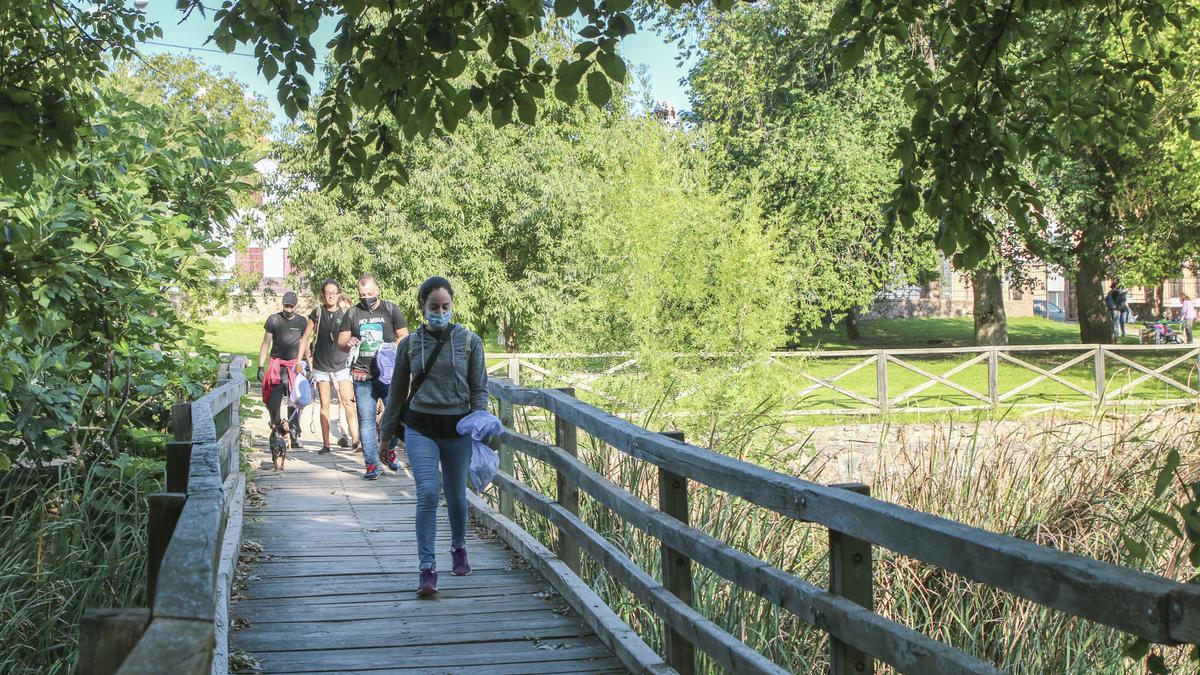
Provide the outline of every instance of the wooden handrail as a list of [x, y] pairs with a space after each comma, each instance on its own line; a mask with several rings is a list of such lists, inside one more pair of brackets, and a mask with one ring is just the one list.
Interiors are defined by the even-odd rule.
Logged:
[[[1023, 539], [997, 534], [836, 487], [809, 482], [645, 430], [557, 390], [523, 388], [502, 380], [491, 380], [488, 391], [503, 404], [542, 407], [563, 424], [571, 424], [624, 453], [689, 480], [697, 481], [794, 519], [821, 524], [840, 535], [888, 549], [1051, 608], [1158, 643], [1200, 643], [1200, 588], [1124, 567], [1038, 545]], [[925, 672], [993, 672], [993, 667], [772, 567], [666, 515], [617, 486], [565, 451], [508, 429], [502, 435], [501, 444], [551, 465], [556, 472], [630, 523], [725, 578], [778, 604], [845, 643], [902, 670]], [[510, 476], [500, 477], [501, 492], [548, 516], [548, 508], [517, 492]], [[559, 510], [553, 510], [555, 519], [566, 518]], [[573, 526], [560, 528], [569, 534]]]
[[[240, 536], [240, 497], [244, 489], [244, 478], [236, 464], [240, 430], [239, 405], [249, 386], [244, 373], [246, 358], [238, 356], [222, 370], [218, 386], [192, 403], [175, 406], [171, 421], [177, 440], [169, 446], [168, 472], [186, 471], [186, 477], [169, 472], [167, 485], [184, 487], [185, 491], [151, 496], [151, 503], [173, 511], [167, 517], [151, 518], [151, 552], [162, 547], [161, 561], [151, 554], [149, 566], [149, 622], [140, 638], [127, 654], [109, 654], [108, 662], [79, 662], [79, 673], [206, 675], [213, 670], [215, 653], [224, 653], [223, 617], [226, 613], [231, 570], [227, 561], [230, 546], [237, 547]], [[105, 640], [111, 629], [103, 620], [84, 622], [88, 630], [81, 634], [81, 654], [85, 643]], [[218, 435], [217, 419], [227, 420], [228, 428]], [[226, 537], [227, 525], [235, 529], [237, 536]]]

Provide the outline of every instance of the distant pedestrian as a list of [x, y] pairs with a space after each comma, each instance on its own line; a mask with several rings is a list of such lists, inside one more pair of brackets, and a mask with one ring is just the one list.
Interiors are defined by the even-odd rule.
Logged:
[[1181, 325], [1188, 343], [1193, 343], [1193, 328], [1196, 318], [1196, 309], [1193, 301], [1185, 292], [1181, 296], [1181, 304], [1180, 315]]
[[340, 286], [335, 280], [326, 279], [322, 285], [322, 305], [314, 309], [307, 318], [309, 322], [304, 342], [308, 360], [312, 367], [312, 380], [316, 385], [320, 402], [320, 420], [323, 443], [320, 454], [330, 453], [330, 412], [333, 390], [335, 386], [343, 413], [342, 418], [347, 427], [342, 433], [348, 433], [356, 448], [360, 446], [354, 392], [349, 365], [349, 355], [339, 349], [337, 337], [346, 310], [339, 306]]
[[357, 414], [359, 439], [363, 447], [365, 467], [364, 480], [376, 480], [381, 472], [379, 466], [381, 448], [384, 453], [383, 462], [393, 471], [400, 470], [394, 454], [387, 445], [379, 446], [377, 434], [377, 401], [387, 399], [390, 376], [382, 374], [377, 363], [380, 354], [408, 335], [407, 323], [402, 313], [393, 303], [380, 299], [380, 289], [373, 275], [364, 275], [358, 280], [359, 303], [347, 310], [339, 326], [338, 345], [343, 352], [352, 352], [350, 368]]
[[1127, 293], [1114, 281], [1111, 285], [1109, 293], [1105, 297], [1105, 304], [1108, 311], [1113, 334], [1114, 343], [1120, 337], [1125, 336], [1125, 319], [1127, 307]]
[[402, 426], [409, 464], [416, 482], [417, 503], [416, 524], [419, 565], [418, 596], [437, 593], [436, 546], [438, 497], [440, 489], [444, 487], [451, 532], [452, 574], [465, 577], [471, 573], [465, 546], [467, 503], [465, 492], [472, 453], [472, 437], [458, 433], [457, 424], [472, 411], [486, 411], [488, 400], [486, 367], [482, 339], [469, 329], [451, 322], [454, 295], [449, 280], [436, 276], [424, 281], [417, 296], [425, 319], [425, 323], [399, 345], [392, 387], [381, 425], [381, 442], [387, 443]]
[[281, 469], [285, 460], [289, 436], [292, 448], [299, 448], [299, 423], [293, 419], [297, 411], [289, 404], [286, 425], [281, 414], [281, 406], [288, 398], [293, 378], [297, 368], [301, 345], [307, 328], [307, 320], [295, 313], [298, 300], [294, 292], [288, 291], [282, 297], [282, 311], [269, 316], [264, 325], [264, 335], [259, 354], [258, 378], [262, 383], [262, 397], [267, 406], [271, 424], [270, 445], [274, 468]]

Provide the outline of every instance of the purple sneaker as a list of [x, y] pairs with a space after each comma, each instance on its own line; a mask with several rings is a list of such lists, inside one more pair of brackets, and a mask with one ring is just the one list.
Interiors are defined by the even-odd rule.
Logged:
[[419, 585], [417, 591], [417, 596], [427, 596], [438, 592], [437, 585], [437, 574], [436, 570], [430, 569], [420, 569]]
[[452, 573], [456, 576], [466, 576], [470, 575], [472, 571], [469, 563], [467, 559], [467, 552], [465, 548], [451, 549], [452, 561]]

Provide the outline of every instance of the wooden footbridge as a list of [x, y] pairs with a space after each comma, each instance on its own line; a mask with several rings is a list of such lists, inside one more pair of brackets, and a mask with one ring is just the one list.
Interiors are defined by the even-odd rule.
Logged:
[[[881, 547], [1020, 598], [1160, 644], [1200, 644], [1200, 588], [985, 531], [874, 499], [865, 486], [822, 486], [688, 444], [680, 437], [650, 432], [574, 398], [570, 390], [523, 388], [501, 379], [488, 384], [506, 429], [500, 440], [502, 472], [487, 497], [470, 496], [477, 529], [467, 543], [476, 572], [471, 577], [442, 576], [435, 600], [416, 599], [412, 481], [403, 471], [372, 483], [361, 481], [359, 464], [351, 454], [294, 453], [284, 473], [260, 475], [261, 503], [243, 506], [244, 480], [238, 468], [238, 402], [247, 388], [239, 360], [212, 393], [175, 411], [176, 442], [168, 446], [168, 492], [152, 500], [148, 609], [91, 610], [81, 626], [81, 672], [195, 674], [245, 672], [588, 672], [689, 673], [699, 670], [757, 673], [787, 672], [697, 609], [693, 583], [700, 565], [736, 589], [756, 595], [829, 636], [826, 662], [832, 674], [870, 673], [880, 664], [911, 673], [995, 673], [996, 666], [874, 612], [875, 547]], [[745, 501], [780, 517], [828, 529], [828, 584], [817, 585], [713, 536], [708, 523], [690, 527], [690, 500], [701, 494]], [[580, 456], [582, 437], [657, 472], [656, 498], [645, 501], [612, 480], [611, 467]], [[596, 513], [661, 541], [661, 555], [640, 561], [596, 528]], [[617, 586], [663, 625], [661, 636], [644, 620], [628, 626], [581, 577]], [[537, 411], [554, 423], [551, 439], [516, 431], [521, 411]]]

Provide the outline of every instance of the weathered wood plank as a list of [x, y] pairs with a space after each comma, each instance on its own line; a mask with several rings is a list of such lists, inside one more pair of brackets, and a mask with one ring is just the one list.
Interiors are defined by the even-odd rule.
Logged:
[[211, 624], [215, 616], [215, 578], [225, 526], [222, 510], [223, 498], [220, 494], [202, 493], [189, 496], [177, 523], [161, 565], [153, 605], [154, 616], [207, 621]]
[[475, 517], [493, 530], [545, 577], [623, 663], [635, 673], [660, 674], [675, 672], [628, 626], [622, 622], [602, 600], [560, 560], [528, 533], [493, 509], [478, 496], [468, 491], [468, 498]]
[[147, 602], [152, 605], [156, 594], [157, 582], [166, 553], [187, 501], [187, 495], [182, 493], [156, 493], [148, 496], [147, 539]]
[[[857, 494], [805, 481], [718, 453], [673, 441], [554, 391], [522, 389], [494, 381], [488, 383], [493, 395], [521, 404], [539, 406], [561, 415], [584, 431], [627, 454], [796, 519], [811, 521], [1031, 600], [1159, 643], [1178, 638], [1172, 624], [1200, 627], [1200, 621], [1175, 620], [1167, 614], [1167, 600], [1174, 593], [1191, 592], [1172, 580], [1040, 546], [1028, 541], [994, 533]], [[1183, 603], [1182, 614], [1200, 613], [1200, 604]], [[506, 431], [504, 442], [533, 441]], [[1186, 642], [1200, 643], [1200, 634], [1188, 635]]]
[[[692, 561], [680, 552], [664, 544], [661, 548], [660, 553], [663, 586], [684, 604], [694, 608], [692, 568]], [[690, 523], [689, 490], [689, 479], [659, 467], [658, 472], [659, 492], [659, 510], [686, 525]], [[695, 646], [676, 630], [668, 626], [664, 635], [664, 649], [667, 662], [682, 675], [692, 675], [695, 671]], [[684, 441], [683, 432], [661, 432], [676, 441]]]
[[[533, 675], [567, 673], [589, 673], [593, 675], [611, 675], [624, 674], [628, 672], [615, 657], [578, 659], [572, 661], [532, 662], [467, 666], [457, 666], [453, 675]], [[417, 672], [444, 675], [438, 671], [420, 667], [410, 669], [397, 667], [374, 670], [342, 670], [317, 672], [341, 675], [412, 675]]]
[[524, 484], [504, 474], [499, 474], [496, 479], [506, 489], [510, 490], [518, 501], [568, 533], [623, 586], [645, 603], [656, 614], [690, 643], [700, 647], [717, 663], [733, 673], [788, 673], [786, 669], [781, 668], [725, 631], [667, 590], [626, 555], [560, 505], [537, 493]]
[[243, 524], [243, 509], [245, 490], [245, 476], [239, 472], [231, 475], [235, 480], [225, 510], [226, 527], [220, 549], [221, 550], [215, 583], [214, 622], [215, 639], [214, 668], [215, 675], [226, 672], [229, 655], [230, 609], [229, 605], [235, 568], [239, 557]]
[[[581, 571], [581, 565], [579, 545], [572, 537], [559, 531], [558, 536], [558, 557], [578, 576]], [[554, 439], [557, 446], [572, 456], [577, 456], [577, 434], [574, 426], [555, 415], [554, 424]], [[579, 514], [579, 499], [578, 488], [561, 473], [556, 476], [557, 502], [571, 513]], [[559, 391], [569, 396], [574, 396], [574, 389], [562, 387]]]
[[441, 673], [456, 672], [461, 667], [502, 666], [506, 664], [547, 663], [612, 658], [609, 649], [592, 637], [551, 641], [547, 643], [531, 641], [488, 642], [471, 645], [443, 645], [426, 643], [418, 646], [375, 646], [358, 649], [312, 650], [264, 653], [259, 660], [264, 672], [319, 672], [325, 670], [341, 672], [348, 666], [363, 669], [421, 668]]
[[448, 645], [520, 640], [562, 640], [583, 638], [592, 635], [592, 631], [577, 620], [531, 621], [526, 617], [523, 623], [510, 622], [491, 614], [485, 623], [463, 621], [471, 616], [469, 608], [463, 607], [464, 614], [453, 617], [442, 617], [442, 622], [425, 618], [402, 624], [390, 617], [339, 622], [319, 622], [255, 625], [237, 632], [238, 647], [260, 655], [277, 651], [368, 648], [375, 646], [412, 645], [428, 641], [435, 635], [438, 645]]
[[150, 621], [150, 610], [142, 608], [126, 608], [122, 609], [90, 609], [85, 612], [80, 623], [79, 651], [77, 675], [111, 675], [117, 672], [143, 635]]
[[[873, 571], [872, 548], [870, 544], [833, 530], [829, 530], [829, 590], [870, 610], [874, 609], [873, 594]], [[829, 642], [830, 654], [830, 675], [868, 675], [874, 672], [874, 662], [871, 656], [835, 637], [831, 637]], [[869, 487], [861, 484], [848, 484], [835, 486], [869, 495]]]
[[580, 623], [573, 611], [556, 613], [552, 611], [560, 605], [561, 598], [536, 598], [532, 593], [519, 597], [496, 597], [478, 596], [456, 600], [441, 598], [435, 603], [414, 597], [411, 592], [394, 595], [392, 600], [381, 601], [373, 599], [375, 594], [354, 595], [348, 602], [326, 603], [305, 602], [261, 606], [253, 601], [243, 601], [236, 606], [236, 616], [244, 619], [254, 626], [326, 621], [341, 622], [377, 619], [387, 619], [399, 626], [409, 623], [436, 622], [448, 619], [458, 621], [467, 618], [488, 621], [508, 620], [526, 622], [535, 625], [543, 621], [564, 621]]
[[654, 536], [730, 581], [788, 610], [806, 622], [825, 630], [848, 644], [873, 655], [903, 672], [940, 673], [998, 673], [992, 665], [963, 653], [794, 576], [730, 546], [696, 528], [686, 526], [633, 496], [577, 459], [529, 437], [506, 431], [507, 440], [514, 448], [549, 464], [571, 476], [581, 489], [612, 510], [629, 524]]
[[154, 617], [142, 638], [118, 671], [119, 675], [211, 675], [215, 643], [213, 624], [211, 620], [205, 621]]
[[[308, 473], [296, 491], [263, 489], [268, 508], [246, 510], [244, 537], [264, 546], [232, 611], [243, 627], [231, 636], [234, 647], [251, 652], [267, 672], [374, 671], [468, 672], [486, 665], [489, 672], [591, 672], [619, 667], [619, 662], [596, 639], [592, 630], [537, 576], [494, 539], [467, 532], [474, 574], [462, 578], [443, 573], [434, 599], [419, 599], [414, 592], [417, 580], [417, 554], [413, 524], [415, 499], [393, 500], [395, 493], [412, 490], [411, 478], [402, 473], [370, 484], [362, 483], [357, 462], [349, 474], [337, 469], [348, 464], [337, 457], [297, 453], [295, 467]], [[287, 472], [262, 477], [261, 487], [296, 484], [291, 461]], [[315, 513], [305, 510], [317, 490], [337, 493]], [[439, 536], [448, 535], [448, 524], [439, 517]], [[437, 644], [430, 645], [429, 634], [438, 635]]]

